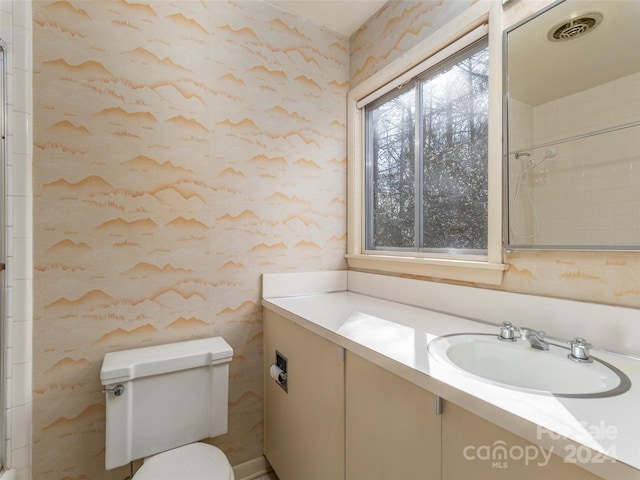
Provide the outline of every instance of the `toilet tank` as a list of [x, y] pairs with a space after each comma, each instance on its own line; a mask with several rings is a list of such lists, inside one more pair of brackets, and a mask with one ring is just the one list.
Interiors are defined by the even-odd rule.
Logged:
[[203, 439], [227, 433], [228, 391], [228, 368], [234, 351], [222, 337], [209, 338], [108, 353], [105, 355], [100, 375], [102, 384], [109, 391], [120, 385], [125, 388], [120, 395], [108, 391], [106, 396], [106, 438], [105, 461], [106, 469], [112, 469], [127, 464], [132, 461]]

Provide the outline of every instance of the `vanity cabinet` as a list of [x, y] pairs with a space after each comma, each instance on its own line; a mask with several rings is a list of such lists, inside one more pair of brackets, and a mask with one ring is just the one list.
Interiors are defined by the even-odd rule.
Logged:
[[[541, 448], [446, 400], [439, 409], [434, 394], [369, 361], [266, 309], [264, 313], [264, 368], [265, 382], [264, 443], [265, 455], [281, 480], [459, 480], [467, 478], [477, 480], [524, 480], [546, 478], [561, 478], [565, 480], [595, 480], [599, 477], [554, 455], [543, 457]], [[269, 375], [269, 368], [274, 361], [276, 351], [287, 357], [288, 375], [288, 392], [284, 391]], [[520, 454], [527, 451], [531, 457], [537, 451], [536, 459], [526, 461]]]
[[352, 353], [347, 351], [345, 368], [346, 448], [346, 478], [350, 480], [388, 480], [393, 479], [416, 480], [440, 480], [441, 450], [440, 434], [441, 430], [441, 417], [434, 412], [435, 395]]
[[479, 480], [538, 480], [543, 478], [550, 479], [577, 480], [596, 480], [600, 478], [574, 464], [566, 463], [558, 455], [550, 455], [539, 446], [525, 440], [450, 402], [444, 402], [442, 420], [442, 480], [474, 479]]
[[[344, 480], [344, 351], [334, 344], [266, 309], [263, 316], [264, 328], [264, 447], [265, 455], [281, 480]], [[269, 376], [270, 365], [274, 363], [276, 350], [287, 358], [287, 392]]]

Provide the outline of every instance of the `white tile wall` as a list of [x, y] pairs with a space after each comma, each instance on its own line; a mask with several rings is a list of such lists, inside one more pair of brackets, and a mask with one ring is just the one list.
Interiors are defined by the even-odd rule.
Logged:
[[[509, 208], [513, 214], [510, 221], [512, 243], [522, 243], [527, 241], [532, 232], [534, 221], [531, 217], [532, 212], [523, 183], [527, 182], [530, 188], [530, 179], [520, 176], [529, 158], [525, 156], [516, 158], [514, 154], [510, 154], [508, 162], [509, 188]], [[515, 99], [509, 99], [508, 118], [509, 152], [517, 152], [526, 149], [533, 144], [533, 108], [529, 105]]]
[[510, 151], [516, 151], [527, 148], [531, 145], [533, 140], [532, 136], [533, 130], [533, 109], [530, 105], [515, 99], [509, 99], [508, 123], [509, 121], [509, 147]]
[[[575, 245], [588, 243], [597, 244], [640, 245], [640, 140], [640, 125], [614, 132], [556, 145], [557, 156], [540, 164], [530, 175], [529, 186], [539, 223], [539, 231], [532, 243], [540, 245], [549, 244]], [[532, 108], [531, 145], [545, 144], [569, 137], [619, 125], [640, 121], [640, 72], [597, 87]], [[510, 123], [510, 135], [515, 132], [515, 144], [521, 146], [527, 139], [526, 107], [516, 104], [512, 110], [514, 118]], [[525, 232], [535, 232], [535, 215], [525, 196], [521, 195], [517, 204], [516, 224]], [[520, 166], [511, 156], [510, 162], [511, 201], [514, 194]], [[537, 161], [544, 159], [546, 148], [529, 151]], [[527, 193], [523, 186], [521, 193]]]
[[33, 280], [32, 249], [32, 186], [31, 176], [32, 154], [32, 47], [31, 2], [22, 0], [0, 0], [0, 36], [7, 45], [7, 92], [8, 100], [7, 131], [8, 135], [5, 196], [6, 210], [6, 251], [7, 263], [5, 299], [6, 333], [3, 343], [6, 353], [6, 374], [5, 383], [7, 403], [5, 413], [7, 429], [7, 465], [17, 470], [19, 480], [29, 480], [31, 476], [31, 463], [32, 353], [32, 284]]

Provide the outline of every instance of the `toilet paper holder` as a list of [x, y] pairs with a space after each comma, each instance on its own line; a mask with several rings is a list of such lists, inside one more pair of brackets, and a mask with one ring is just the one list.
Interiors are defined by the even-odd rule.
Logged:
[[276, 358], [275, 361], [271, 366], [269, 372], [270, 375], [275, 381], [284, 391], [288, 393], [288, 375], [287, 358], [279, 352], [277, 350], [275, 353]]

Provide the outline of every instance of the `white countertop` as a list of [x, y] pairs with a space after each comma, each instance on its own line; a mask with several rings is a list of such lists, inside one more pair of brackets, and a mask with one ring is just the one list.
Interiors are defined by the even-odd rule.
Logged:
[[[584, 468], [606, 478], [640, 478], [640, 359], [593, 349], [592, 355], [619, 368], [630, 378], [632, 385], [630, 390], [620, 395], [602, 398], [564, 398], [513, 390], [484, 382], [453, 369], [430, 356], [427, 349], [428, 343], [439, 336], [455, 333], [497, 333], [496, 326], [347, 291], [329, 293], [263, 298], [263, 306], [331, 341], [476, 414], [534, 443], [551, 449], [562, 457], [576, 457], [576, 445], [583, 445], [608, 456], [588, 455], [588, 462], [578, 461]], [[552, 432], [567, 438], [560, 438]]]

